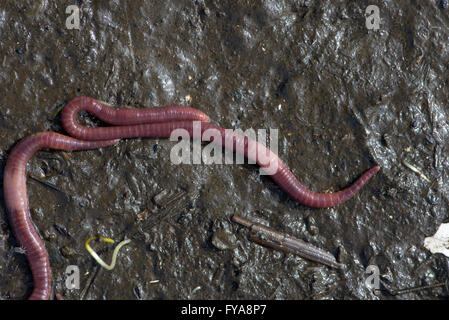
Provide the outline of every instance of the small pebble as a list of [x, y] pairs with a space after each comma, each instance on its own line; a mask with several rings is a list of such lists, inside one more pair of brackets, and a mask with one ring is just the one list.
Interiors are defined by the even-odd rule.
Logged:
[[212, 243], [216, 248], [220, 250], [224, 250], [233, 249], [237, 247], [237, 239], [235, 235], [234, 234], [222, 229], [216, 231], [213, 236], [212, 239]]
[[14, 247], [14, 252], [21, 254], [25, 254], [25, 250], [21, 247]]
[[61, 253], [64, 257], [69, 258], [74, 257], [72, 256], [76, 255], [76, 249], [75, 251], [72, 247], [66, 246], [65, 246], [60, 249]]

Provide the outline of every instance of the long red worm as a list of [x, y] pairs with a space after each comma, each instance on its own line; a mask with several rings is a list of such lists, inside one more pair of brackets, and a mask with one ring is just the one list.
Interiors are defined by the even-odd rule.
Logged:
[[34, 289], [29, 299], [49, 299], [51, 292], [51, 271], [47, 252], [33, 225], [31, 220], [26, 189], [26, 166], [28, 161], [37, 150], [44, 148], [50, 148], [62, 150], [76, 150], [97, 148], [115, 144], [119, 140], [91, 141], [83, 141], [52, 132], [43, 132], [29, 137], [22, 140], [15, 146], [9, 155], [4, 172], [4, 193], [6, 205], [8, 210], [10, 223], [16, 238], [21, 246], [25, 251], [32, 273], [34, 281]]
[[[63, 110], [61, 115], [64, 128], [73, 138], [50, 132], [40, 133], [23, 140], [13, 148], [8, 158], [4, 173], [4, 189], [6, 204], [10, 217], [11, 225], [20, 244], [25, 250], [33, 274], [34, 289], [29, 299], [49, 299], [51, 291], [51, 272], [47, 252], [31, 222], [26, 191], [26, 163], [35, 152], [42, 148], [51, 148], [63, 150], [77, 150], [104, 147], [115, 143], [121, 138], [144, 137], [170, 137], [175, 129], [186, 130], [190, 137], [205, 140], [233, 151], [240, 152], [263, 168], [270, 169], [274, 164], [276, 171], [270, 176], [291, 198], [305, 205], [313, 207], [330, 207], [348, 200], [379, 170], [378, 166], [373, 167], [360, 176], [354, 183], [342, 191], [327, 194], [315, 193], [303, 186], [279, 158], [262, 144], [236, 133], [208, 123], [209, 119], [204, 113], [192, 108], [177, 106], [143, 109], [135, 109], [129, 108], [115, 109], [97, 100], [86, 97], [79, 97], [70, 101]], [[82, 126], [77, 123], [76, 116], [82, 110], [91, 112], [101, 120], [115, 126], [92, 128]], [[215, 132], [219, 138], [215, 139], [212, 133], [209, 138], [204, 139], [204, 132]], [[195, 126], [195, 120], [199, 122], [199, 131]], [[261, 150], [264, 158], [259, 157]]]
[[[262, 144], [232, 131], [204, 122], [199, 123], [199, 130], [194, 130], [194, 123], [190, 121], [172, 121], [176, 120], [183, 120], [182, 116], [174, 117], [177, 112], [170, 109], [155, 108], [151, 109], [144, 109], [154, 113], [144, 116], [135, 112], [127, 116], [122, 116], [130, 109], [115, 109], [91, 98], [79, 97], [69, 102], [62, 112], [62, 124], [66, 131], [75, 138], [86, 140], [102, 140], [141, 137], [150, 137], [169, 138], [175, 129], [182, 129], [187, 131], [189, 137], [206, 141], [212, 141], [202, 134], [207, 131], [216, 131], [221, 139], [212, 142], [218, 145], [235, 152], [243, 153], [245, 157], [254, 161], [262, 168], [273, 167], [278, 168], [271, 177], [283, 191], [295, 200], [307, 206], [321, 208], [334, 206], [344, 202], [350, 198], [379, 170], [379, 166], [374, 166], [361, 175], [352, 185], [338, 192], [325, 194], [313, 192], [301, 184], [279, 157], [268, 149]], [[92, 113], [105, 122], [116, 125], [112, 126], [91, 128], [79, 125], [76, 118], [77, 114], [81, 109]], [[188, 112], [198, 112], [194, 108], [183, 111], [183, 116], [192, 114]], [[209, 121], [205, 114], [199, 121]], [[170, 107], [174, 109], [183, 107]], [[149, 119], [152, 121], [141, 121]]]

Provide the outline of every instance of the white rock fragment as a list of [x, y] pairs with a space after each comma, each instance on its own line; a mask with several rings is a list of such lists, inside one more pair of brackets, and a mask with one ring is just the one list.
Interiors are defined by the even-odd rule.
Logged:
[[444, 223], [440, 225], [437, 231], [434, 235], [430, 237], [426, 237], [424, 241], [424, 247], [432, 252], [433, 254], [437, 253], [441, 253], [448, 257], [449, 257], [449, 223]]

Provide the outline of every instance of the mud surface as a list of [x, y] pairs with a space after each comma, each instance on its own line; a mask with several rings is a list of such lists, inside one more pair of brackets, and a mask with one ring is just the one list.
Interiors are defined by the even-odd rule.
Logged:
[[[77, 152], [41, 151], [28, 164], [28, 190], [32, 216], [50, 254], [55, 291], [68, 299], [434, 299], [448, 297], [447, 287], [395, 295], [388, 291], [443, 282], [448, 278], [447, 257], [431, 253], [423, 247], [424, 238], [434, 234], [440, 224], [448, 219], [449, 42], [449, 10], [447, 1], [271, 1], [42, 1], [2, 1], [0, 5], [0, 178], [10, 149], [17, 141], [36, 132], [49, 130], [63, 132], [57, 110], [76, 95], [90, 96], [120, 106], [152, 107], [173, 104], [188, 105], [206, 112], [214, 123], [226, 128], [279, 129], [279, 155], [303, 184], [322, 193], [343, 188], [376, 163], [382, 170], [353, 199], [332, 209], [312, 209], [295, 203], [268, 178], [259, 176], [257, 167], [250, 165], [172, 165], [169, 156], [174, 143], [164, 139], [138, 139], [121, 141], [117, 146], [98, 150]], [[248, 230], [229, 221], [233, 214], [265, 218], [273, 228], [304, 240], [336, 255], [346, 266], [342, 272], [257, 245], [248, 240]], [[33, 280], [25, 256], [21, 253], [9, 227], [2, 191], [0, 219], [0, 299], [22, 299], [30, 295]], [[84, 241], [96, 233], [119, 240], [129, 238], [133, 241], [122, 249], [114, 271], [101, 270], [84, 249]], [[367, 265], [378, 265], [381, 275], [381, 292], [376, 294], [365, 286]], [[365, 8], [372, 3], [380, 6], [380, 30], [368, 30], [365, 24]], [[66, 290], [64, 271], [68, 265], [80, 266], [80, 290]], [[80, 30], [66, 28], [66, 6], [76, 4], [81, 9]], [[111, 258], [112, 246], [94, 243], [107, 262]], [[431, 184], [402, 164], [402, 159], [422, 170]], [[84, 114], [83, 121], [95, 125], [98, 121]]]

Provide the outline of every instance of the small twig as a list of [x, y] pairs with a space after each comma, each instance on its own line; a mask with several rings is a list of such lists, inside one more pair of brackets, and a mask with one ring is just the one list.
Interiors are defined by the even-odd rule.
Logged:
[[30, 179], [42, 184], [43, 185], [49, 188], [64, 194], [66, 193], [54, 185], [48, 182], [35, 177], [36, 176], [29, 175], [29, 177]]
[[444, 283], [438, 283], [433, 285], [421, 286], [406, 288], [402, 289], [392, 290], [389, 292], [393, 295], [398, 295], [403, 294], [420, 291], [428, 289], [431, 289], [441, 287], [446, 285], [445, 281]]
[[193, 298], [192, 297], [197, 291], [201, 290], [201, 286], [198, 286], [194, 288], [191, 292], [189, 296], [189, 299]]
[[398, 289], [392, 289], [388, 287], [385, 283], [385, 282], [380, 279], [380, 284], [382, 284], [383, 288], [389, 295], [393, 296], [400, 295], [408, 293], [416, 292], [428, 289], [432, 289], [445, 286], [449, 285], [448, 281], [431, 285], [422, 286], [418, 286], [406, 288]]
[[248, 220], [254, 223], [254, 224], [258, 224], [269, 227], [269, 222], [266, 220], [262, 218], [258, 217], [248, 216], [247, 219]]
[[53, 119], [54, 118], [61, 112], [65, 105], [64, 103], [63, 105], [59, 106], [53, 115]]
[[432, 181], [423, 174], [419, 169], [405, 161], [406, 160], [402, 160], [402, 163], [408, 168], [419, 175], [419, 176], [427, 182], [430, 183], [432, 183]]
[[101, 269], [99, 265], [95, 266], [94, 272], [92, 272], [87, 281], [85, 286], [80, 295], [80, 300], [84, 300], [85, 296], [86, 296], [88, 291], [93, 283], [96, 277]]
[[253, 217], [251, 220], [240, 217], [241, 216], [234, 215], [231, 220], [251, 229], [251, 233], [250, 240], [265, 246], [303, 257], [309, 260], [321, 263], [334, 268], [343, 268], [343, 264], [337, 262], [333, 255], [304, 241], [279, 232], [271, 228], [255, 223]]

